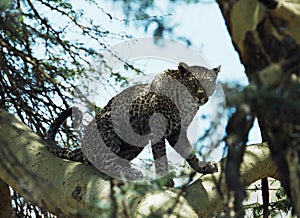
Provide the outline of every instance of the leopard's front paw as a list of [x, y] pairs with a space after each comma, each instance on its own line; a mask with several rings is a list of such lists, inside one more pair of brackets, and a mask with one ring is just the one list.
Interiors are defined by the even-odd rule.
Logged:
[[218, 164], [215, 162], [210, 161], [208, 162], [203, 164], [202, 162], [201, 166], [202, 165], [200, 168], [200, 173], [205, 174], [211, 174], [217, 172], [218, 172]]

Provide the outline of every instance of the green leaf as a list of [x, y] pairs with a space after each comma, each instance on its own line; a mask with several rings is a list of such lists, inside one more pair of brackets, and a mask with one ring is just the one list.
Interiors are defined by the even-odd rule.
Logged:
[[4, 12], [10, 9], [11, 7], [11, 1], [9, 0], [1, 0], [0, 3], [0, 12]]

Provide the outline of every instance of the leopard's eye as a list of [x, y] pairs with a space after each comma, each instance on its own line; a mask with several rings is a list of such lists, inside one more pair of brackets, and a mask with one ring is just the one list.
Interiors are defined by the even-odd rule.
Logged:
[[189, 79], [190, 83], [194, 88], [198, 86], [198, 82], [196, 78], [194, 77], [190, 77]]
[[208, 81], [212, 81], [214, 79], [210, 76], [204, 76], [204, 78], [203, 79]]

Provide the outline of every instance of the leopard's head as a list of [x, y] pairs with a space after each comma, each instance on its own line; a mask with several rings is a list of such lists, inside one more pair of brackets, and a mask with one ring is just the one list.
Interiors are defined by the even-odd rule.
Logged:
[[192, 95], [197, 104], [201, 105], [205, 104], [208, 100], [208, 97], [212, 95], [215, 90], [216, 84], [216, 80], [221, 66], [211, 69], [211, 70], [201, 66], [189, 66], [185, 63], [184, 62], [180, 62], [178, 66], [178, 69], [181, 74], [182, 81], [181, 82], [189, 91]]

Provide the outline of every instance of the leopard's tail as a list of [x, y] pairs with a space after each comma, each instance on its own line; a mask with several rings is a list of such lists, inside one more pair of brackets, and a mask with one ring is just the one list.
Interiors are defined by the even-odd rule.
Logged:
[[54, 122], [50, 125], [49, 130], [48, 130], [46, 135], [46, 139], [48, 143], [48, 147], [60, 147], [56, 144], [55, 140], [55, 137], [57, 133], [59, 128], [63, 123], [66, 119], [72, 115], [72, 109], [74, 108], [69, 108], [60, 113], [57, 118], [55, 118]]
[[46, 135], [47, 147], [50, 152], [59, 157], [62, 158], [74, 161], [84, 162], [88, 162], [87, 161], [81, 149], [77, 149], [73, 150], [65, 148], [58, 146], [55, 140], [55, 137], [57, 133], [59, 128], [63, 123], [66, 119], [72, 115], [72, 111], [78, 109], [76, 108], [72, 107], [67, 109], [58, 115], [58, 116], [50, 126], [49, 130], [48, 130]]

